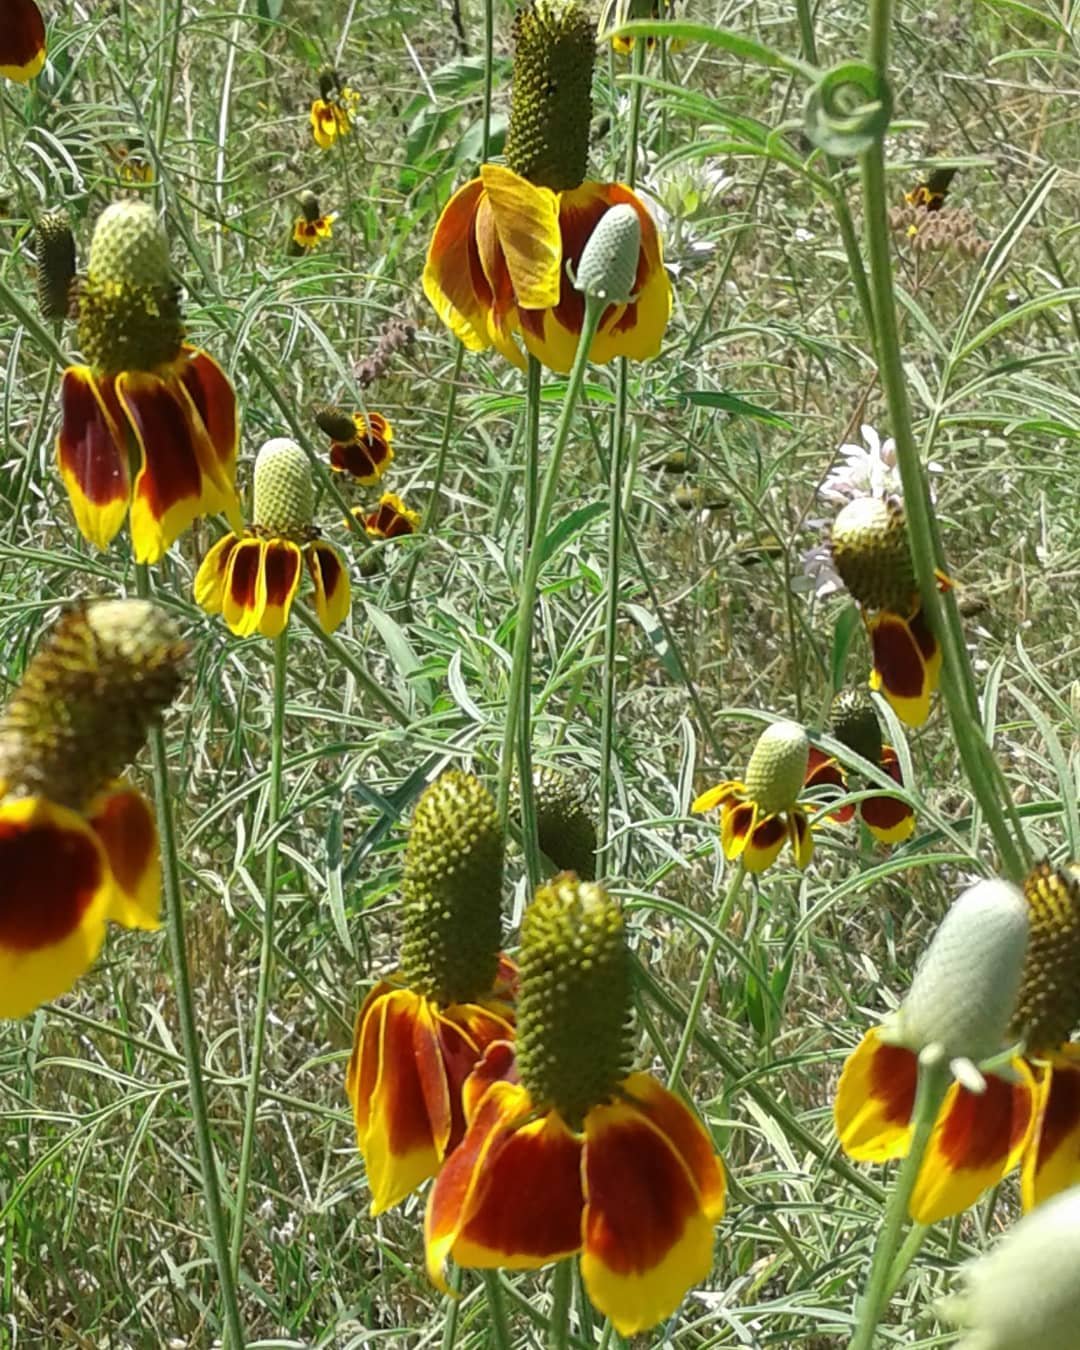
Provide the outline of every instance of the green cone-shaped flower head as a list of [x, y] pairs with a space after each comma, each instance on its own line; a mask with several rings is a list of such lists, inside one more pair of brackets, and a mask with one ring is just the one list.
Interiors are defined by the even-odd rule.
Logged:
[[809, 743], [804, 727], [790, 721], [780, 721], [770, 725], [760, 736], [751, 755], [745, 778], [747, 796], [759, 806], [761, 813], [769, 815], [788, 810], [796, 803], [806, 777], [809, 755]]
[[501, 915], [504, 842], [494, 801], [480, 780], [460, 770], [447, 770], [418, 799], [409, 835], [403, 879], [404, 936], [401, 969], [410, 988], [445, 1005], [475, 1001], [490, 994], [496, 975], [501, 938]]
[[567, 775], [545, 767], [534, 774], [534, 798], [537, 820], [538, 841], [543, 852], [562, 870], [573, 871], [583, 880], [593, 880], [595, 875], [595, 856], [597, 844], [596, 826], [589, 812], [585, 796], [579, 783]]
[[168, 242], [153, 209], [143, 201], [127, 200], [111, 205], [100, 215], [92, 238], [87, 276], [79, 294], [79, 342], [90, 365], [101, 376], [128, 370], [155, 370], [178, 357], [183, 336], [176, 285], [172, 281]]
[[35, 251], [37, 267], [37, 290], [40, 314], [47, 320], [56, 321], [67, 317], [71, 290], [76, 268], [76, 250], [69, 217], [65, 210], [44, 213], [38, 220], [35, 230]]
[[521, 8], [515, 17], [512, 98], [505, 153], [509, 168], [532, 183], [559, 192], [575, 188], [585, 179], [592, 111], [591, 85], [596, 48], [595, 27], [584, 6], [576, 0], [535, 0]]
[[182, 659], [187, 651], [168, 615], [147, 600], [94, 601], [63, 616], [29, 664], [0, 721], [0, 796], [43, 796], [55, 803], [79, 811], [137, 755], [153, 722], [175, 696], [182, 679]]
[[1002, 880], [983, 880], [965, 890], [946, 913], [916, 971], [909, 992], [898, 1010], [887, 1020], [883, 1040], [905, 1046], [917, 1053], [934, 1046], [949, 1062], [966, 1060], [976, 1064], [993, 1056], [1004, 1047], [1017, 996], [1028, 937], [1028, 908], [1020, 889]]
[[641, 229], [637, 211], [627, 203], [620, 203], [609, 208], [600, 219], [586, 243], [579, 264], [575, 280], [575, 287], [585, 295], [614, 304], [626, 304], [632, 299], [640, 251]]
[[957, 1345], [956, 1350], [1075, 1350], [1080, 1334], [1080, 1205], [1080, 1186], [1073, 1186], [1023, 1217], [995, 1247], [965, 1268], [966, 1294], [945, 1301], [943, 1310], [950, 1319], [969, 1328], [969, 1333]]
[[882, 762], [883, 742], [881, 729], [877, 714], [868, 695], [864, 690], [855, 688], [838, 692], [833, 701], [831, 711], [831, 728], [833, 736], [853, 752], [876, 766]]
[[917, 589], [902, 506], [894, 499], [860, 497], [847, 504], [836, 517], [831, 529], [831, 546], [834, 565], [850, 594], [859, 604], [874, 610], [886, 610], [906, 617], [911, 612]]
[[1044, 862], [1035, 867], [1025, 881], [1024, 892], [1028, 907], [1029, 937], [1020, 989], [1012, 1022], [1012, 1033], [1035, 1052], [1056, 1048], [1067, 1041], [1080, 1023], [1080, 876], [1075, 869], [1067, 870]]
[[314, 415], [317, 426], [334, 441], [347, 444], [356, 439], [357, 430], [353, 416], [343, 408], [337, 405], [324, 405], [315, 409]]
[[264, 443], [257, 455], [254, 467], [253, 521], [256, 528], [272, 537], [302, 540], [310, 533], [313, 519], [315, 494], [313, 476], [309, 459], [303, 450], [289, 438], [275, 438]]
[[630, 966], [621, 911], [602, 886], [579, 880], [573, 873], [563, 873], [538, 890], [523, 919], [520, 951], [517, 1056], [521, 1078], [537, 1108], [555, 1108], [571, 1128], [579, 1128], [589, 1109], [609, 1099], [631, 1068], [630, 1009]]
[[299, 195], [298, 200], [304, 219], [309, 222], [315, 222], [320, 217], [320, 205], [318, 197], [309, 190], [304, 190]]

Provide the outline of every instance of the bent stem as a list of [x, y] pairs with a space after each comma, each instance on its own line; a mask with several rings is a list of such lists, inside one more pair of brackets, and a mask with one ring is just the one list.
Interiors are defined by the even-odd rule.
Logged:
[[909, 1203], [933, 1127], [949, 1084], [949, 1072], [946, 1063], [926, 1064], [920, 1059], [917, 1090], [912, 1120], [913, 1129], [909, 1150], [900, 1167], [889, 1199], [884, 1222], [875, 1245], [871, 1269], [865, 1292], [856, 1309], [857, 1330], [848, 1350], [871, 1350], [875, 1333], [890, 1296], [894, 1257], [901, 1231], [907, 1217]]
[[532, 536], [520, 586], [505, 723], [500, 756], [497, 802], [499, 818], [504, 830], [507, 824], [520, 712], [525, 699], [530, 697], [528, 675], [538, 583], [543, 560], [543, 547], [560, 477], [561, 460], [568, 440], [570, 427], [588, 363], [591, 346], [605, 306], [604, 302], [588, 295], [585, 299], [585, 316], [540, 494]]
[[692, 998], [681, 1037], [673, 1059], [668, 1077], [668, 1086], [672, 1091], [676, 1091], [697, 1027], [715, 962], [725, 938], [725, 931], [738, 898], [746, 875], [745, 864], [741, 856], [735, 867], [715, 923], [716, 930], [705, 955], [702, 972]]
[[281, 816], [285, 694], [288, 627], [274, 639], [273, 688], [271, 739], [271, 759], [266, 829], [268, 837], [264, 873], [264, 903], [260, 959], [243, 1130], [234, 1205], [230, 1260], [233, 1270], [238, 1272], [245, 1229], [246, 1210], [256, 1129], [274, 957], [274, 935], [277, 894], [278, 826]]
[[[227, 1233], [219, 1183], [218, 1167], [211, 1134], [188, 958], [175, 832], [169, 786], [167, 753], [161, 724], [152, 727], [149, 734], [166, 919], [166, 925], [185, 1068], [211, 1246], [218, 1277], [227, 1345], [233, 1350], [240, 1350], [246, 1345], [228, 1247]], [[141, 598], [150, 598], [150, 584], [147, 566], [139, 565], [136, 570], [137, 592]]]

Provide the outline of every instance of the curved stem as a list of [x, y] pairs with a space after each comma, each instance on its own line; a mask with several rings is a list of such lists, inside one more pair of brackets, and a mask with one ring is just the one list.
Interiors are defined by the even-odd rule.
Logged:
[[266, 824], [268, 839], [265, 857], [262, 938], [245, 1112], [235, 1195], [230, 1259], [234, 1271], [238, 1271], [245, 1230], [247, 1201], [254, 1147], [274, 959], [274, 933], [276, 913], [278, 870], [278, 825], [281, 817], [285, 695], [287, 664], [287, 626], [274, 641], [271, 747], [271, 761]]
[[573, 1258], [567, 1258], [558, 1262], [553, 1273], [552, 1288], [552, 1307], [549, 1325], [548, 1345], [550, 1350], [567, 1350], [569, 1343], [569, 1324], [573, 1278]]
[[929, 1138], [949, 1083], [947, 1065], [940, 1064], [929, 1067], [920, 1062], [916, 1098], [912, 1120], [913, 1130], [908, 1152], [900, 1166], [888, 1204], [884, 1222], [877, 1239], [866, 1290], [857, 1309], [857, 1330], [848, 1350], [871, 1350], [875, 1333], [889, 1297], [894, 1256], [901, 1231], [907, 1217], [908, 1207]]
[[[226, 1225], [219, 1184], [218, 1168], [211, 1133], [187, 949], [182, 895], [168, 775], [168, 762], [163, 730], [160, 724], [153, 726], [149, 734], [167, 930], [184, 1061], [212, 1253], [218, 1276], [227, 1346], [241, 1350], [246, 1343], [238, 1303], [236, 1286], [229, 1257]], [[141, 565], [136, 568], [137, 593], [144, 598], [150, 597], [150, 584], [147, 566]]]
[[512, 1343], [503, 1294], [497, 1270], [485, 1270], [481, 1272], [491, 1318], [491, 1344], [494, 1350], [512, 1350]]

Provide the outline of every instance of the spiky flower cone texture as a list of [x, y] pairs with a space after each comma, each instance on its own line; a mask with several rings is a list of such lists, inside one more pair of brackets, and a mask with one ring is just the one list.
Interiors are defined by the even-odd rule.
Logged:
[[501, 938], [501, 914], [504, 842], [494, 801], [489, 791], [471, 774], [449, 769], [424, 791], [416, 805], [406, 851], [402, 890], [404, 933], [401, 962], [404, 978], [412, 989], [443, 1004], [475, 1001], [489, 995], [496, 976]]
[[317, 408], [314, 414], [315, 420], [320, 429], [335, 442], [348, 443], [355, 439], [357, 431], [353, 417], [345, 410], [337, 405], [326, 405]]
[[154, 604], [141, 600], [98, 601], [64, 614], [31, 661], [0, 722], [0, 797], [44, 796], [56, 804], [80, 811], [137, 755], [153, 722], [177, 694], [182, 678], [182, 660], [187, 650], [170, 618]]
[[92, 239], [87, 276], [79, 292], [79, 342], [88, 363], [100, 375], [111, 375], [127, 370], [152, 371], [173, 361], [179, 355], [183, 334], [177, 288], [172, 279], [168, 243], [154, 210], [142, 201], [122, 201], [109, 206], [98, 219]]
[[771, 814], [789, 809], [795, 804], [806, 777], [809, 755], [809, 744], [805, 729], [792, 721], [781, 721], [772, 724], [761, 734], [751, 755], [744, 780], [748, 798], [756, 803], [763, 814]]
[[576, 288], [585, 295], [612, 303], [623, 304], [630, 302], [633, 293], [641, 242], [641, 228], [637, 212], [628, 203], [620, 203], [608, 209], [597, 223], [583, 250], [575, 280]]
[[1067, 1041], [1080, 1023], [1080, 874], [1076, 868], [1062, 869], [1045, 861], [1034, 868], [1025, 881], [1024, 892], [1028, 907], [1029, 938], [1021, 985], [1011, 1027], [1012, 1034], [1025, 1040], [1029, 1048], [1036, 1052], [1057, 1047]]
[[34, 243], [37, 267], [37, 291], [40, 314], [47, 320], [62, 320], [68, 315], [71, 288], [76, 269], [76, 250], [69, 217], [66, 211], [58, 210], [42, 214], [37, 223]]
[[946, 913], [915, 972], [910, 989], [898, 1010], [887, 1019], [883, 1039], [918, 1052], [937, 1046], [949, 1062], [962, 1058], [977, 1064], [1002, 1050], [1016, 1001], [1028, 937], [1028, 909], [1021, 891], [1010, 883], [999, 880], [983, 880], [965, 890]]
[[601, 885], [581, 881], [571, 873], [563, 873], [538, 890], [523, 919], [519, 960], [520, 990], [518, 1006], [517, 1062], [523, 1083], [538, 1109], [554, 1107], [571, 1128], [580, 1128], [589, 1109], [609, 1099], [632, 1065], [630, 966], [621, 911]]
[[257, 455], [253, 473], [253, 520], [257, 529], [272, 537], [301, 541], [307, 538], [313, 522], [315, 494], [312, 470], [308, 457], [298, 445], [288, 438], [275, 438], [264, 443]]
[[861, 497], [850, 502], [839, 512], [831, 527], [831, 547], [834, 565], [850, 594], [859, 604], [874, 610], [886, 610], [907, 617], [917, 597], [917, 585], [907, 536], [905, 516], [901, 505], [893, 499], [884, 500], [874, 497]]
[[575, 0], [536, 0], [518, 10], [513, 27], [514, 49], [511, 109], [505, 148], [506, 163], [511, 170], [534, 184], [559, 192], [578, 187], [586, 176], [592, 106], [591, 84], [596, 51], [595, 28], [584, 7]]
[[869, 696], [861, 689], [842, 690], [834, 698], [831, 709], [831, 727], [833, 736], [853, 752], [874, 765], [880, 764], [883, 752], [883, 742], [880, 724]]
[[596, 826], [588, 811], [586, 801], [578, 785], [569, 776], [545, 767], [534, 774], [534, 799], [537, 822], [538, 841], [541, 849], [561, 870], [573, 871], [583, 880], [593, 881], [595, 874], [595, 856], [597, 844]]

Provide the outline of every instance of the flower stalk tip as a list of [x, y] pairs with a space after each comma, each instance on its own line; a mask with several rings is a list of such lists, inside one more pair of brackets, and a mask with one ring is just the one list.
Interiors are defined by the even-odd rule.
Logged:
[[574, 280], [576, 289], [592, 299], [617, 304], [629, 304], [633, 298], [641, 241], [641, 228], [638, 213], [625, 201], [609, 208], [600, 219], [585, 245]]

